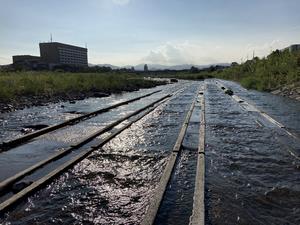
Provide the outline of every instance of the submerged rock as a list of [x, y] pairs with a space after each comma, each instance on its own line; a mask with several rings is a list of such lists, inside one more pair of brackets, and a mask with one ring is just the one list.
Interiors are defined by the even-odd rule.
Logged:
[[21, 131], [23, 133], [30, 133], [34, 131], [43, 129], [48, 127], [48, 125], [44, 124], [38, 124], [36, 125], [28, 125], [22, 128]]
[[25, 181], [23, 182], [15, 183], [12, 187], [12, 191], [13, 193], [17, 193], [27, 187], [33, 183], [32, 181]]
[[234, 93], [231, 89], [227, 89], [225, 92], [225, 94], [232, 96]]
[[34, 130], [29, 128], [22, 128], [21, 131], [21, 133], [27, 134], [33, 132], [34, 132]]
[[177, 83], [179, 81], [177, 79], [173, 78], [171, 78], [170, 81], [172, 83]]

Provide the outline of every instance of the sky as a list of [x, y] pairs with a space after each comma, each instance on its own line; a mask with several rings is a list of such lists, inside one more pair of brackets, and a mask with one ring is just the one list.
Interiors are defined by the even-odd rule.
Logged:
[[0, 0], [0, 64], [7, 64], [12, 62], [12, 55], [20, 55], [24, 54], [39, 55], [38, 42], [50, 42], [50, 33], [52, 33], [53, 41], [88, 47], [88, 55], [89, 63], [96, 64], [111, 64], [119, 66], [135, 65], [143, 63], [168, 65], [189, 64], [204, 65], [222, 63], [241, 62], [256, 56], [262, 57], [267, 55], [273, 50], [280, 49], [295, 43], [300, 43], [300, 0], [144, 0]]

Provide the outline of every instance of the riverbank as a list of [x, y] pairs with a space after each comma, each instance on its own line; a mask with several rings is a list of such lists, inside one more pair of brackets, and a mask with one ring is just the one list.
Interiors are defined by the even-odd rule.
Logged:
[[206, 69], [200, 70], [192, 75], [183, 73], [176, 75], [182, 79], [190, 79], [209, 78], [213, 77], [221, 79], [230, 80], [237, 82], [247, 89], [252, 89], [265, 92], [269, 92], [278, 95], [295, 99], [300, 101], [300, 50], [291, 52], [288, 50], [282, 51], [276, 50], [266, 57], [261, 58], [255, 57], [240, 64], [234, 62], [228, 67], [223, 68], [217, 66]]
[[273, 94], [282, 96], [287, 97], [300, 101], [300, 82], [299, 82], [292, 84], [283, 86], [272, 91], [271, 93]]
[[0, 73], [0, 113], [12, 111], [34, 106], [45, 105], [49, 103], [53, 103], [70, 101], [72, 103], [77, 100], [81, 100], [90, 97], [103, 97], [108, 96], [113, 93], [120, 93], [124, 91], [135, 91], [144, 88], [151, 88], [160, 85], [167, 84], [163, 81], [151, 80], [145, 80], [143, 77], [132, 74], [105, 73], [68, 73], [46, 72], [34, 72], [26, 72]]

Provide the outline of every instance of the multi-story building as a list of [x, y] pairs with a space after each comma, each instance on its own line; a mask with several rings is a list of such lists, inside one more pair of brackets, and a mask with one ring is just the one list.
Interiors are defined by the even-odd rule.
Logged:
[[49, 42], [45, 43], [39, 43], [41, 60], [42, 61], [49, 64], [50, 65], [60, 65], [65, 64], [63, 65], [80, 66], [88, 66], [87, 48], [84, 48], [70, 45], [56, 42]]

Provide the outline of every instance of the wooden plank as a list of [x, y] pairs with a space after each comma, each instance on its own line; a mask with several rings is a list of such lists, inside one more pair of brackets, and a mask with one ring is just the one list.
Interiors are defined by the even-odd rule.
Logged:
[[169, 95], [166, 95], [159, 99], [147, 105], [136, 111], [131, 113], [124, 117], [110, 124], [91, 135], [83, 140], [82, 140], [68, 148], [60, 151], [51, 156], [44, 160], [24, 170], [9, 178], [5, 180], [0, 183], [0, 195], [8, 191], [13, 184], [27, 175], [28, 175], [47, 164], [64, 156], [69, 153], [73, 150], [78, 148], [89, 142], [96, 137], [106, 132], [122, 122], [140, 113], [148, 108], [149, 108], [161, 101], [162, 101], [167, 98], [171, 97], [170, 93]]
[[192, 104], [187, 114], [181, 129], [179, 135], [173, 148], [173, 152], [177, 152], [180, 151], [181, 146], [187, 129], [190, 118], [192, 114], [193, 110], [195, 106], [195, 99], [192, 103]]
[[170, 179], [173, 170], [176, 162], [177, 157], [181, 148], [182, 143], [188, 126], [188, 124], [194, 108], [196, 100], [196, 98], [195, 98], [191, 105], [191, 106], [186, 116], [183, 124], [180, 131], [177, 139], [173, 148], [173, 150], [169, 158], [166, 166], [163, 172], [162, 176], [156, 189], [155, 190], [153, 198], [152, 198], [149, 206], [143, 219], [141, 224], [144, 225], [152, 225], [154, 222], [158, 211], [160, 206], [163, 199], [164, 194]]
[[[244, 110], [252, 112], [257, 112], [263, 117], [271, 123], [282, 129], [289, 135], [296, 139], [300, 139], [294, 134], [293, 134], [289, 131], [288, 131], [284, 125], [276, 120], [266, 113], [261, 110], [259, 110], [256, 106], [249, 103], [239, 97], [240, 96], [235, 95], [231, 95], [232, 99], [233, 99], [239, 103], [241, 103], [240, 105]], [[217, 86], [221, 87], [222, 86], [218, 80], [217, 82]], [[226, 89], [227, 91], [227, 88]]]
[[78, 122], [83, 120], [100, 114], [123, 105], [136, 101], [154, 94], [160, 92], [160, 90], [158, 91], [152, 92], [148, 94], [135, 98], [115, 104], [111, 106], [97, 110], [93, 112], [67, 120], [62, 123], [51, 126], [23, 136], [19, 138], [10, 141], [4, 142], [0, 145], [0, 152], [7, 151], [30, 140], [34, 138], [50, 132]]
[[114, 132], [104, 139], [96, 146], [90, 148], [86, 150], [84, 150], [76, 156], [74, 157], [70, 160], [61, 165], [54, 170], [49, 173], [45, 176], [36, 181], [24, 189], [13, 196], [2, 203], [0, 205], [0, 215], [2, 215], [13, 206], [18, 202], [39, 189], [46, 184], [65, 171], [73, 166], [77, 163], [85, 158], [90, 154], [96, 149], [101, 147], [108, 142], [113, 138], [139, 120], [151, 112], [155, 109], [160, 105], [164, 103], [167, 99], [164, 99], [163, 101], [149, 109], [145, 112], [121, 128]]
[[151, 225], [153, 224], [160, 206], [166, 189], [173, 170], [178, 154], [178, 152], [172, 152], [169, 158], [166, 166], [163, 173], [158, 186], [155, 190], [153, 197], [152, 196], [151, 201], [146, 213], [141, 224], [142, 225]]
[[200, 117], [199, 140], [198, 152], [197, 163], [196, 172], [195, 187], [193, 201], [193, 210], [192, 215], [190, 219], [190, 225], [204, 225], [205, 223], [205, 201], [204, 203], [205, 197], [205, 126], [206, 128], [205, 119], [205, 95], [204, 95], [202, 96], [201, 97], [201, 113]]
[[195, 190], [193, 200], [193, 210], [192, 215], [190, 219], [190, 225], [204, 225], [205, 223], [205, 201], [204, 203], [205, 195], [205, 155], [200, 153], [198, 154], [197, 163], [197, 171], [195, 183]]

